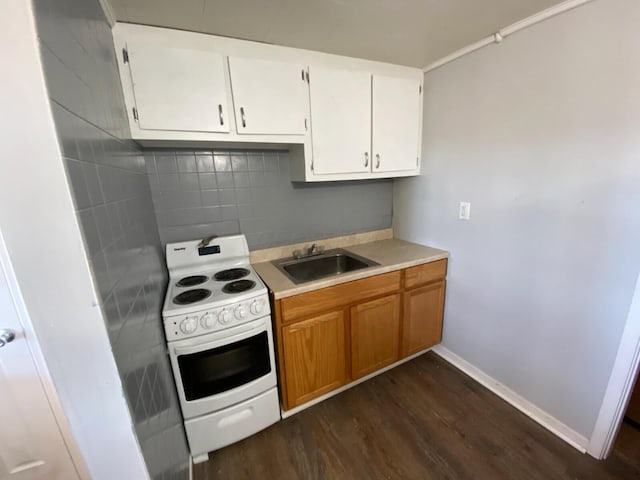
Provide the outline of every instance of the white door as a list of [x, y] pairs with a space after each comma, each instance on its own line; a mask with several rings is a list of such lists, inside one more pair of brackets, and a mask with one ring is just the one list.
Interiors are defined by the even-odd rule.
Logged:
[[[0, 429], [0, 480], [68, 480], [79, 479], [49, 404], [20, 322], [14, 302], [14, 297], [9, 289], [8, 272], [2, 258], [0, 258], [0, 335], [4, 335], [0, 349], [0, 410], [2, 417]], [[9, 343], [11, 332], [16, 335]]]
[[314, 174], [334, 174], [367, 172], [371, 171], [371, 74], [368, 72], [310, 67], [310, 94], [313, 167]]
[[373, 132], [372, 136], [373, 166], [373, 172], [379, 172], [417, 170], [419, 166], [420, 133], [421, 95], [421, 83], [418, 79], [395, 78], [373, 75], [372, 90], [372, 118]]
[[225, 77], [225, 64], [224, 57], [218, 53], [179, 46], [160, 46], [144, 43], [128, 43], [127, 48], [131, 78], [140, 129], [159, 130], [214, 132], [229, 132], [229, 113]]
[[229, 63], [237, 133], [242, 134], [305, 134], [308, 123], [308, 85], [305, 78], [306, 67], [300, 64], [235, 57], [229, 57]]

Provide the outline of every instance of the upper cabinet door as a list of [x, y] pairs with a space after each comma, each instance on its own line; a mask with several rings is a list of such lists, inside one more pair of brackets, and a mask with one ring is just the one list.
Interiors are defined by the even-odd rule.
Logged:
[[373, 75], [373, 110], [372, 114], [373, 136], [373, 172], [405, 171], [418, 169], [419, 165], [421, 97], [421, 84], [418, 80], [403, 78], [395, 78]]
[[310, 92], [313, 169], [314, 174], [332, 174], [370, 172], [371, 166], [371, 76], [369, 72], [310, 67]]
[[305, 134], [308, 124], [308, 85], [306, 81], [306, 66], [295, 63], [288, 63], [247, 58], [229, 57], [229, 63], [237, 132], [241, 134]]
[[169, 46], [130, 43], [127, 44], [132, 85], [140, 129], [157, 130], [208, 132], [229, 132], [229, 113], [225, 77], [225, 66], [224, 57], [218, 53], [178, 46]]

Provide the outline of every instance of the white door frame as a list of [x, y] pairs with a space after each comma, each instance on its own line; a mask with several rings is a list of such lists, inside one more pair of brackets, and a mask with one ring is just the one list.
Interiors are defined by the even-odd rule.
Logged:
[[39, 344], [18, 284], [4, 239], [0, 229], [0, 267], [4, 272], [11, 297], [14, 303], [19, 320], [24, 332], [24, 340], [28, 346], [38, 373], [39, 378], [68, 452], [80, 479], [89, 480], [91, 477], [76, 442], [59, 399]]
[[626, 323], [621, 339], [614, 365], [597, 420], [587, 450], [589, 454], [599, 459], [607, 458], [612, 449], [626, 410], [640, 365], [640, 275], [639, 275]]

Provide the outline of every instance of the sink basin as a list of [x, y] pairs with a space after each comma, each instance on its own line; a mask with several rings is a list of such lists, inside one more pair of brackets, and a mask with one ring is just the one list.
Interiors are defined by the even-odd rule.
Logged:
[[339, 275], [379, 264], [375, 262], [342, 249], [334, 249], [315, 255], [296, 259], [292, 257], [276, 260], [272, 262], [280, 271], [292, 281], [297, 284], [303, 283], [316, 280], [327, 277]]

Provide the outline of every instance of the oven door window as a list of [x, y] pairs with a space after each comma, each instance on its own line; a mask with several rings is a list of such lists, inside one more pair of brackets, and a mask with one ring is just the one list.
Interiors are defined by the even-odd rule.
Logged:
[[255, 336], [213, 349], [177, 357], [181, 377], [186, 400], [191, 401], [207, 397], [227, 391], [250, 382], [271, 372], [269, 353], [269, 346], [267, 332], [263, 332]]

